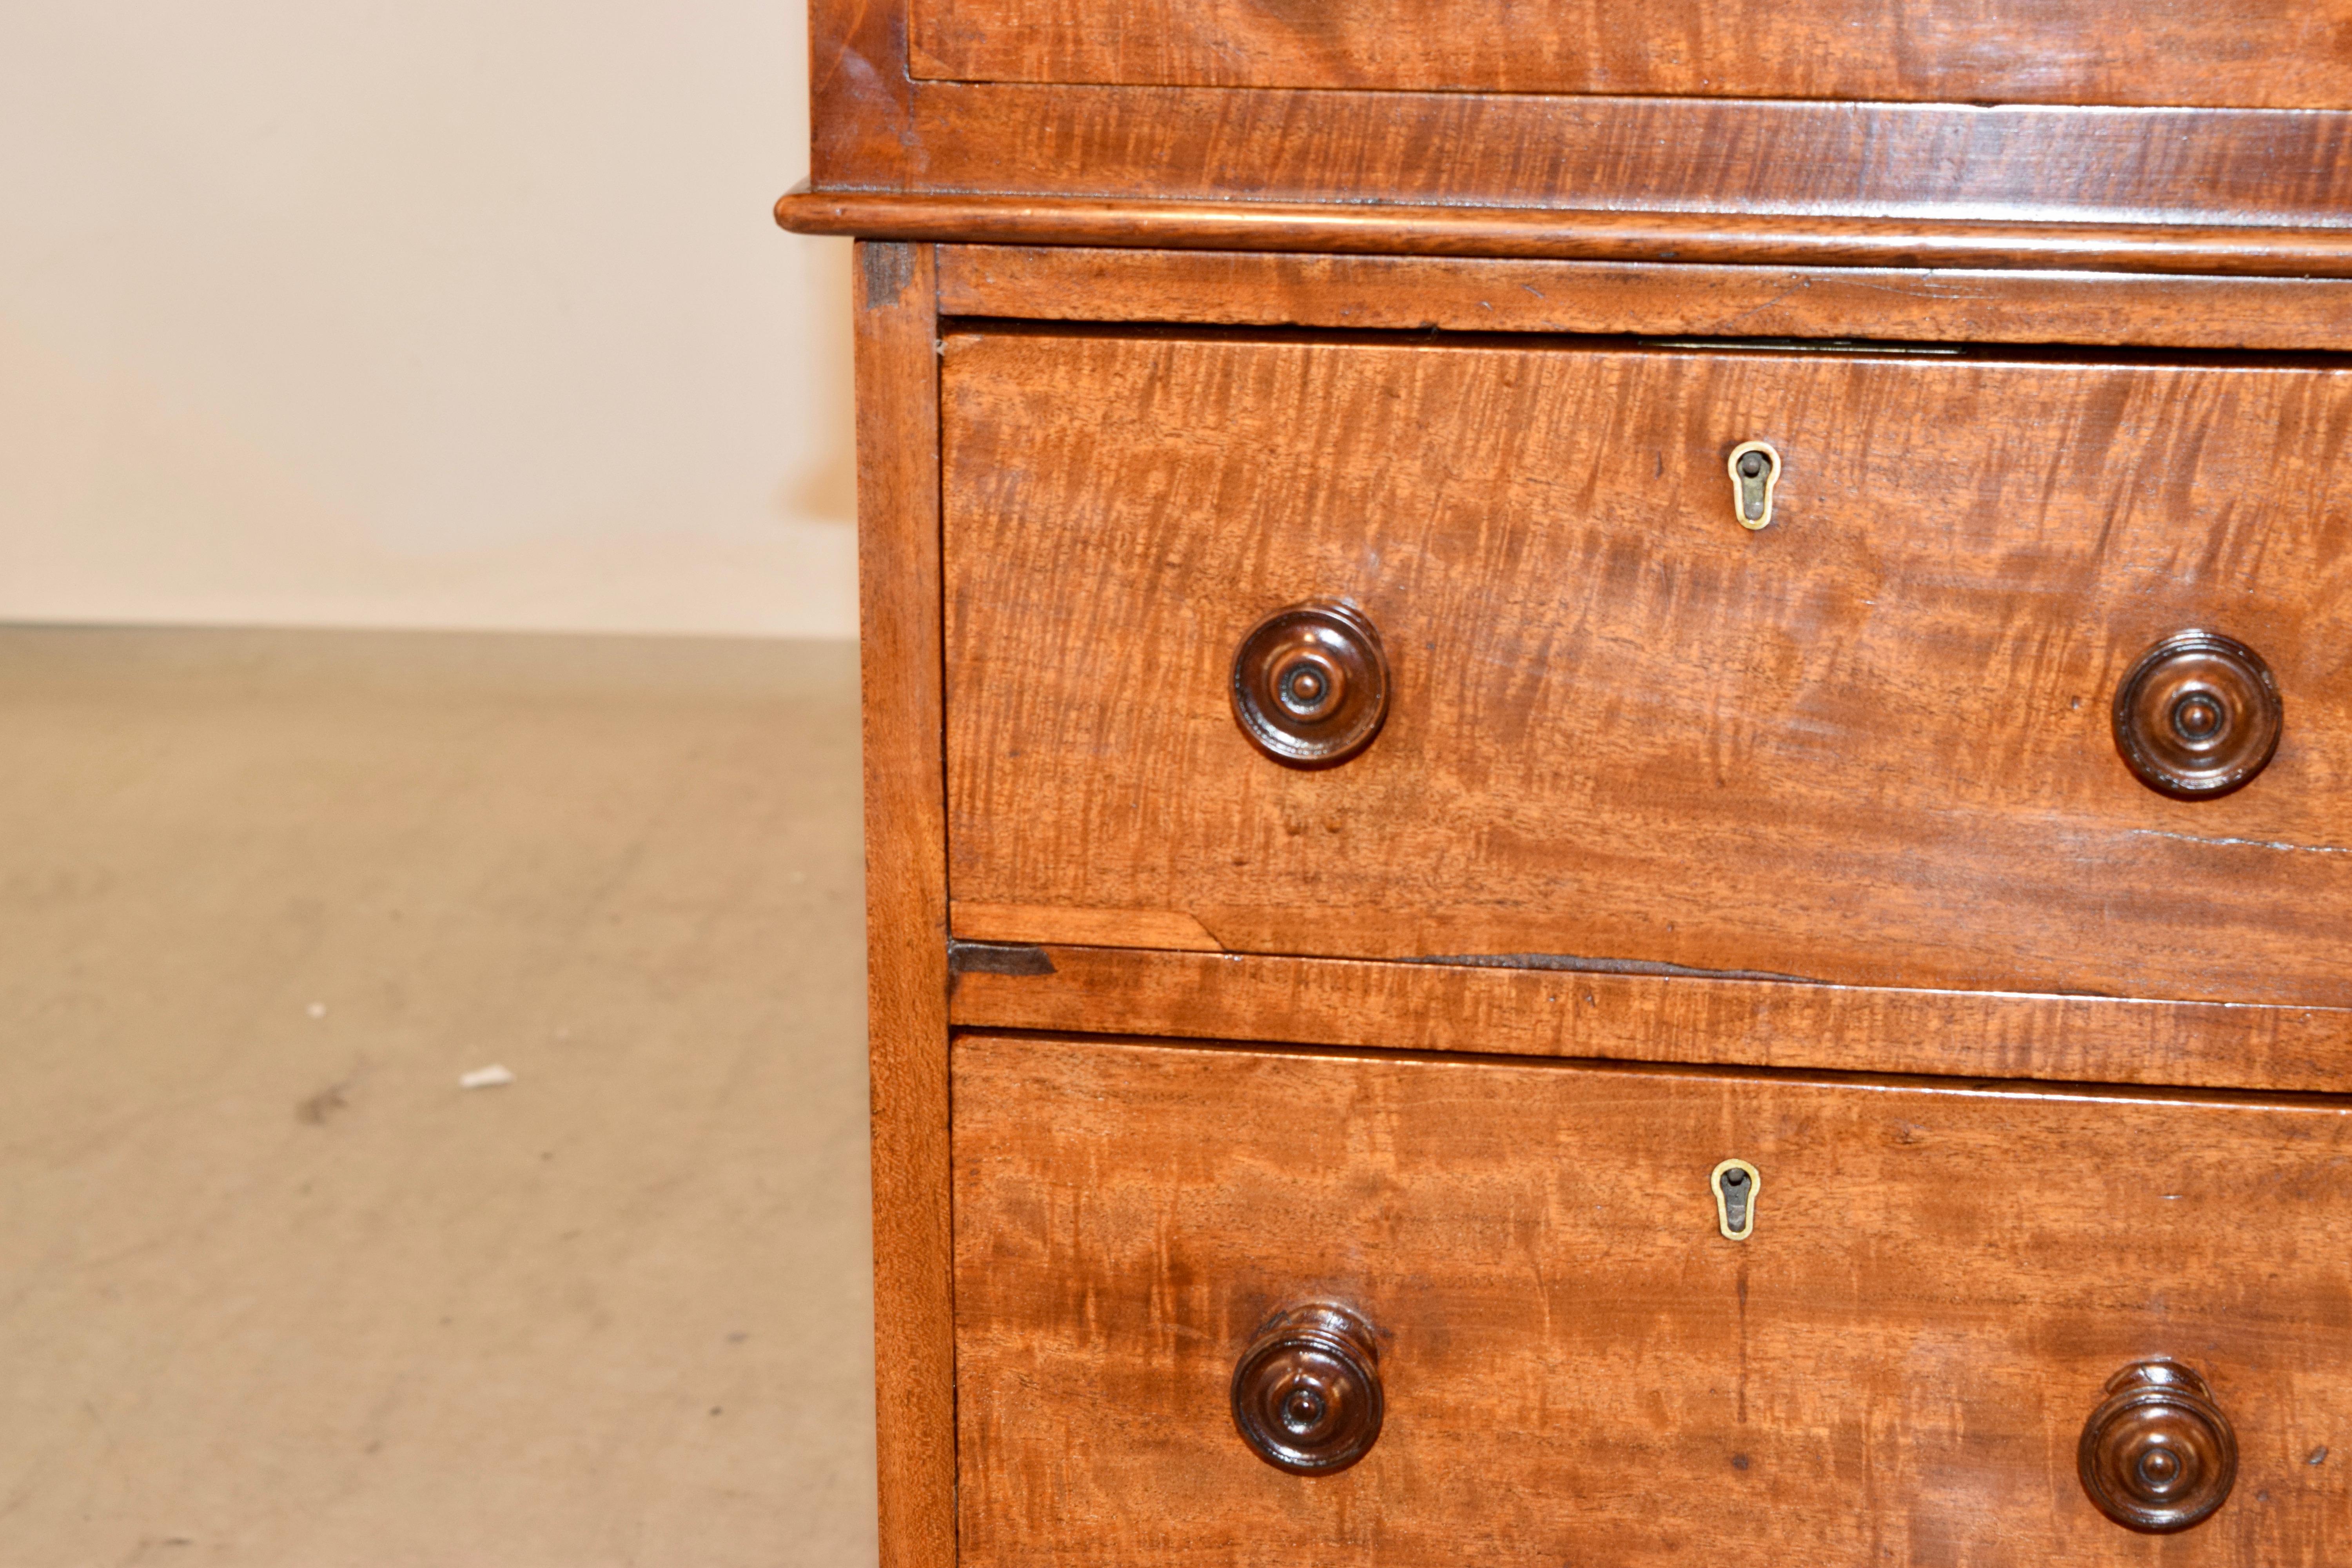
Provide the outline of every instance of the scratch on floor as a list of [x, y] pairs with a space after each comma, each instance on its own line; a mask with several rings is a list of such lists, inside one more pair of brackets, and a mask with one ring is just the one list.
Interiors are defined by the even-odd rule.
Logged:
[[2232, 837], [2211, 837], [2164, 830], [2129, 829], [2130, 836], [2155, 837], [2214, 847], [2246, 847], [2302, 853], [2326, 855], [2352, 855], [2352, 847]]

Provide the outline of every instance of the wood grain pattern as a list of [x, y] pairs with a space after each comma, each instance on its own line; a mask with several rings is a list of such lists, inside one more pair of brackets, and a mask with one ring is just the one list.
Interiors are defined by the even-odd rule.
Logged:
[[[902, 122], [877, 122], [866, 136], [881, 174], [866, 178], [859, 152], [816, 174], [818, 187], [845, 195], [860, 189], [1034, 198], [1110, 197], [1125, 203], [1339, 204], [1338, 225], [1379, 226], [1383, 206], [1539, 208], [1685, 214], [1703, 234], [1705, 214], [1999, 223], [2346, 227], [2352, 216], [2352, 114], [2336, 111], [2220, 111], [1192, 89], [916, 83]], [[974, 232], [919, 237], [1046, 241], [1043, 233]], [[1108, 243], [1109, 235], [1072, 233], [1063, 243]], [[1294, 238], [1273, 248], [1323, 248]], [[1417, 248], [1383, 241], [1359, 249]]]
[[1829, 0], [1762, 11], [1734, 0], [1657, 0], [1635, 7], [1611, 0], [1355, 0], [1345, 5], [1268, 5], [1243, 0], [915, 0], [910, 7], [913, 68], [919, 77], [972, 81], [1771, 99], [2334, 109], [2352, 107], [2352, 3], [2321, 0], [2229, 7], [2176, 3], [2119, 6], [2102, 0], [1996, 0], [1927, 8], [1896, 0]]
[[[2352, 1475], [2342, 1463], [2352, 1379], [2339, 1348], [2352, 1320], [2340, 1217], [2352, 1202], [2352, 1111], [2341, 1102], [2264, 1105], [1675, 1072], [1213, 1050], [982, 1037], [959, 1038], [955, 1093], [962, 1510], [967, 1563], [1276, 1564], [1319, 1562], [1674, 1564], [1717, 1561], [1864, 1565], [2190, 1563], [2241, 1568], [2327, 1564], [2352, 1528]], [[2075, 1480], [2075, 1439], [2110, 1373], [2141, 1357], [2171, 1354], [2206, 1374], [2242, 1445], [2237, 1496], [2193, 1535], [2163, 1552], [2099, 1516]], [[1377, 1447], [1350, 1471], [1308, 1481], [1264, 1466], [1234, 1434], [1224, 1394], [1235, 1358], [1270, 1311], [1305, 1295], [1349, 1304], [1378, 1330], [1388, 1415]], [[1736, 1155], [1762, 1175], [1751, 1238], [1722, 1239], [1706, 1181], [1717, 1162]]]
[[2352, 280], [2016, 270], [1733, 266], [1643, 262], [1593, 262], [955, 244], [940, 251], [940, 311], [948, 315], [1086, 321], [1167, 321], [1227, 325], [1727, 337], [1848, 338], [1908, 341], [2281, 349], [2352, 342]]
[[861, 244], [855, 265], [863, 741], [865, 766], [880, 1533], [882, 1568], [949, 1568], [955, 1562], [952, 1296], [949, 1173], [945, 851], [941, 741], [940, 499], [934, 256], [929, 246]]
[[811, 178], [820, 184], [855, 183], [871, 190], [904, 189], [916, 151], [912, 141], [913, 85], [909, 79], [904, 0], [809, 0]]
[[1805, 984], [1737, 978], [1055, 946], [959, 948], [950, 1017], [958, 1026], [1565, 1058], [2266, 1090], [2352, 1093], [2352, 1011]]
[[[1768, 267], [1794, 266], [2034, 268], [2326, 279], [2352, 276], [2352, 232], [2330, 227], [2037, 223], [1744, 214], [1570, 211], [1546, 208], [1449, 207], [1181, 200], [845, 194], [795, 191], [778, 200], [777, 219], [794, 232], [990, 244], [1358, 252], [1482, 258], [1534, 258]], [[2338, 321], [2309, 347], [2338, 347], [2345, 339]]]
[[[2352, 968], [2332, 934], [2352, 925], [2352, 373], [2326, 366], [2032, 361], [1398, 342], [1278, 342], [1019, 330], [951, 337], [945, 375], [950, 837], [956, 897], [991, 904], [1184, 910], [1230, 951], [1369, 959], [1531, 955], [1633, 961], [1850, 984], [2328, 1005], [2352, 1004]], [[2254, 785], [2220, 801], [2172, 802], [2144, 788], [2115, 755], [2107, 703], [2117, 675], [2158, 637], [2197, 625], [2243, 638], [2275, 669], [2289, 717], [2276, 761]], [[1381, 629], [1395, 676], [1389, 722], [1370, 752], [1336, 770], [1302, 774], [1261, 759], [1234, 729], [1224, 685], [1236, 642], [1268, 610], [1316, 595], [1351, 597]], [[1734, 523], [1725, 453], [1760, 436], [1784, 457], [1775, 526], [1752, 536]]]

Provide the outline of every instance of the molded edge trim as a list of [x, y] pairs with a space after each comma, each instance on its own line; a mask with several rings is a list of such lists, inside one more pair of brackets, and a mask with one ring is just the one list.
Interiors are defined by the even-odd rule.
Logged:
[[1147, 200], [817, 191], [803, 186], [783, 195], [774, 206], [777, 223], [794, 233], [908, 241], [1711, 263], [1887, 267], [1956, 267], [2352, 279], [2352, 230], [2266, 227], [1951, 222], [1703, 213]]

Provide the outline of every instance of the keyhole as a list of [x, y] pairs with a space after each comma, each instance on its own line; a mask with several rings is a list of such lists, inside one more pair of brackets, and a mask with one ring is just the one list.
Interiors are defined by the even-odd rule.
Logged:
[[1733, 1231], [1744, 1231], [1747, 1227], [1748, 1204], [1749, 1180], [1744, 1172], [1736, 1169], [1724, 1173], [1722, 1184], [1726, 1206], [1726, 1223]]
[[1734, 1159], [1722, 1162], [1711, 1174], [1711, 1184], [1717, 1202], [1719, 1227], [1725, 1238], [1745, 1241], [1753, 1230], [1760, 1178], [1755, 1168], [1746, 1161]]
[[1735, 487], [1735, 514], [1743, 527], [1752, 531], [1768, 527], [1772, 520], [1774, 495], [1781, 467], [1779, 454], [1767, 443], [1752, 440], [1734, 448], [1729, 459], [1729, 472]]

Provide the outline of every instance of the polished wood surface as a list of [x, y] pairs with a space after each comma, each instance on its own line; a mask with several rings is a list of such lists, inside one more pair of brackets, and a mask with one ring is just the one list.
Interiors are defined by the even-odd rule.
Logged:
[[1807, 338], [2258, 349], [2352, 345], [2352, 280], [1958, 268], [1847, 268], [1505, 259], [1270, 252], [1123, 249], [1104, 247], [951, 245], [940, 248], [940, 304], [942, 314], [1092, 321], [1755, 338]]
[[2291, 0], [2252, 7], [2165, 4], [2121, 7], [2103, 0], [1990, 0], [1927, 7], [1897, 0], [1822, 0], [1763, 9], [1729, 0], [1656, 0], [1637, 6], [1604, 0], [1362, 0], [1344, 5], [1271, 6], [1242, 0], [912, 0], [909, 10], [914, 75], [945, 80], [1542, 94], [1608, 94], [1723, 98], [2313, 109], [2352, 108], [2352, 2]]
[[1194, 1039], [1266, 1038], [1298, 1043], [1678, 1063], [2315, 1091], [2352, 1091], [2352, 1010], [2124, 1001], [2105, 998], [1793, 984], [1769, 980], [1546, 968], [1387, 963], [1094, 946], [959, 946], [955, 949], [951, 1021], [965, 1026], [1109, 1033], [1128, 1031]]
[[[955, 1087], [961, 1519], [969, 1563], [1276, 1564], [1319, 1562], [1680, 1564], [1699, 1561], [1872, 1564], [2190, 1563], [2243, 1568], [2326, 1564], [2352, 1531], [2341, 1422], [2352, 1397], [2341, 1216], [2352, 1200], [2352, 1112], [2340, 1102], [2271, 1105], [1743, 1076], [966, 1036], [957, 1046]], [[2167, 1557], [2098, 1512], [2077, 1480], [2077, 1436], [2117, 1367], [2157, 1356], [2185, 1362], [2209, 1380], [2242, 1446], [2235, 1496]], [[1377, 1447], [1343, 1475], [1309, 1479], [1270, 1468], [1238, 1438], [1226, 1405], [1233, 1362], [1269, 1313], [1303, 1293], [1349, 1305], [1379, 1327], [1387, 1416]], [[1748, 1240], [1722, 1238], [1707, 1178], [1730, 1155], [1759, 1169], [1765, 1197]]]
[[853, 179], [866, 190], [905, 189], [917, 153], [909, 136], [913, 113], [913, 84], [908, 77], [904, 11], [891, 0], [808, 0], [810, 58], [811, 172], [820, 184]]
[[[1187, 915], [1229, 951], [1349, 957], [1638, 962], [1828, 982], [2330, 1005], [2352, 1004], [2352, 969], [2322, 933], [2352, 926], [2352, 668], [2341, 659], [2352, 595], [2352, 472], [2336, 458], [2352, 424], [2352, 374], [2334, 368], [1349, 341], [1274, 341], [1008, 331], [951, 336], [944, 376], [951, 882], [959, 902]], [[2291, 715], [2276, 759], [2255, 784], [2224, 799], [2176, 803], [2144, 789], [2115, 751], [2108, 705], [2117, 679], [2155, 637], [2203, 625], [2262, 647]], [[1267, 763], [1239, 734], [1225, 694], [1230, 649], [1267, 611], [1311, 595], [1350, 598], [1381, 628], [1393, 669], [1390, 714], [1377, 743], [1343, 767], [1305, 774]], [[1738, 527], [1724, 454], [1748, 437], [1769, 437], [1788, 462], [1771, 529]], [[1051, 942], [1003, 925], [970, 936]]]
[[952, 1312], [950, 1235], [945, 856], [940, 738], [938, 421], [934, 258], [930, 247], [871, 242], [857, 247], [855, 278], [863, 728], [866, 803], [868, 1003], [875, 1215], [877, 1421], [882, 1568], [948, 1568], [955, 1562]]
[[[794, 191], [777, 202], [777, 221], [798, 233], [1022, 245], [1350, 252], [1767, 266], [2043, 268], [2336, 279], [2352, 277], [2352, 229], [2257, 223], [2016, 222], [1978, 216], [1900, 218], [1773, 213], [1626, 212], [1396, 204], [1349, 205], [1259, 200], [1250, 202]], [[2337, 316], [2332, 335], [2305, 346], [2341, 346], [2344, 319]], [[2338, 199], [2352, 209], [2352, 181]]]

